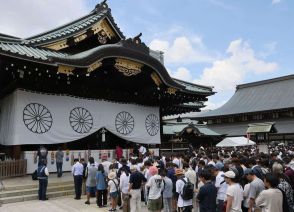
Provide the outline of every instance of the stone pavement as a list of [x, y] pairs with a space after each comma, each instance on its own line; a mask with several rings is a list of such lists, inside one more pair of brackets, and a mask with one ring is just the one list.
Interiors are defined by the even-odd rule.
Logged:
[[[12, 178], [4, 179], [2, 180], [5, 187], [16, 186], [36, 185], [38, 185], [38, 180], [34, 181], [32, 180], [31, 175], [27, 175], [25, 176]], [[50, 183], [59, 183], [71, 181], [73, 182], [73, 178], [71, 173], [67, 172], [68, 173], [63, 173], [63, 175], [61, 178], [57, 178], [57, 176], [54, 172], [54, 174], [49, 174], [48, 185], [50, 185]]]
[[[95, 203], [95, 199], [93, 198], [89, 201], [94, 204], [88, 205], [84, 204], [85, 200], [85, 196], [83, 196], [81, 200], [74, 200], [72, 195], [67, 197], [63, 197], [54, 199], [50, 199], [47, 201], [37, 201], [39, 200], [7, 204], [2, 205], [2, 207], [0, 207], [0, 212], [95, 212], [106, 212], [111, 208], [107, 207], [102, 209], [98, 208], [96, 204]], [[146, 207], [142, 207], [143, 210], [139, 211], [142, 212], [146, 212], [148, 211]], [[117, 210], [119, 212], [123, 210]]]

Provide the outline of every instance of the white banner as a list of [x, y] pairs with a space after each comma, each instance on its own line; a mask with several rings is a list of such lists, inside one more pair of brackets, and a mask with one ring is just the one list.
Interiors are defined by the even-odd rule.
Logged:
[[133, 142], [151, 144], [160, 144], [160, 127], [159, 108], [130, 104], [116, 103], [99, 100], [84, 99], [62, 95], [55, 95], [35, 93], [21, 90], [17, 90], [12, 94], [2, 99], [0, 104], [1, 108], [0, 115], [0, 144], [5, 145], [38, 144], [50, 144], [71, 142], [85, 137], [103, 128], [122, 138]]

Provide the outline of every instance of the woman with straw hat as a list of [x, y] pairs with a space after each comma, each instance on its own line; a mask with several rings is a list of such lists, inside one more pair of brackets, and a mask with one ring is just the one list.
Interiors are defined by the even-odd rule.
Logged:
[[109, 178], [108, 185], [108, 191], [111, 201], [111, 209], [108, 211], [116, 211], [117, 202], [117, 198], [119, 194], [120, 196], [119, 189], [119, 183], [116, 177], [116, 173], [114, 172], [110, 172], [108, 175], [108, 180]]

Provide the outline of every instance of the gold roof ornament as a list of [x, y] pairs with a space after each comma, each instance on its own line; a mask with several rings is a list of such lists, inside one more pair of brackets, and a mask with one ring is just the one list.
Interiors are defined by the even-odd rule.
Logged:
[[159, 87], [162, 83], [161, 79], [160, 78], [157, 73], [153, 72], [152, 71], [151, 77], [155, 84]]
[[90, 73], [97, 69], [98, 68], [102, 66], [102, 64], [101, 60], [99, 60], [93, 63], [88, 67], [87, 72]]
[[60, 65], [58, 67], [58, 73], [67, 74], [73, 74], [73, 69], [74, 71], [75, 67]]
[[127, 59], [117, 58], [115, 61], [115, 67], [118, 71], [123, 73], [124, 75], [129, 77], [130, 76], [136, 75], [140, 73], [143, 66], [143, 64], [133, 61]]
[[171, 94], [175, 94], [177, 90], [178, 89], [170, 87], [167, 89], [167, 93]]

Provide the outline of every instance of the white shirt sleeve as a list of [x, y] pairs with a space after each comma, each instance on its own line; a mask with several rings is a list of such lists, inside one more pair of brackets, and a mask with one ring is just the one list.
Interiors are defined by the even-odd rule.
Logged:
[[48, 176], [49, 176], [49, 172], [47, 166], [44, 171], [45, 171], [45, 175]]
[[73, 164], [72, 169], [71, 171], [72, 173], [74, 175], [75, 164], [74, 166]]

